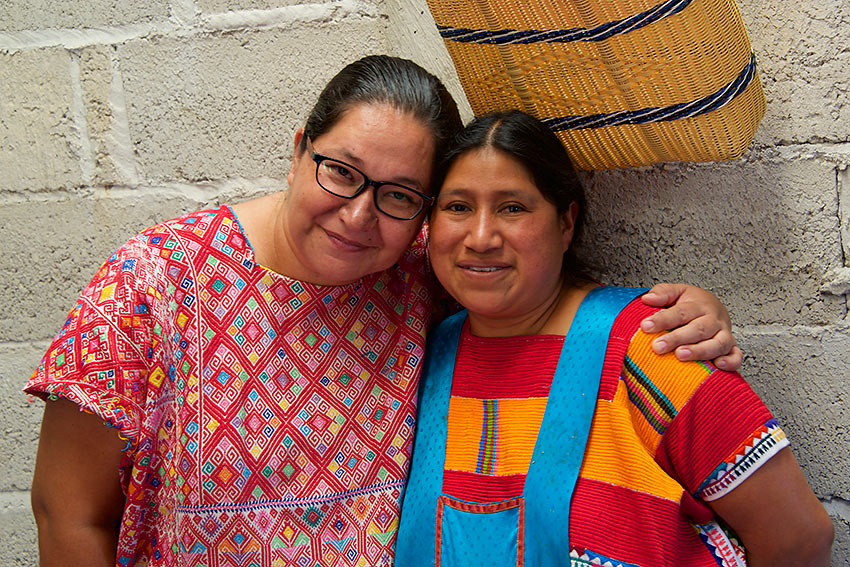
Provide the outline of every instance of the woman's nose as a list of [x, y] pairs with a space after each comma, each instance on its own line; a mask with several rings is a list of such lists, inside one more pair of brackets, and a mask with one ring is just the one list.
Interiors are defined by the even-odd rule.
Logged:
[[375, 205], [373, 192], [375, 188], [370, 186], [365, 188], [362, 192], [355, 197], [346, 200], [341, 209], [341, 215], [346, 223], [355, 228], [361, 230], [369, 229], [373, 227], [377, 221], [379, 213]]
[[502, 239], [496, 223], [486, 214], [481, 213], [470, 219], [470, 224], [465, 241], [465, 245], [472, 250], [479, 252], [485, 252], [498, 247], [502, 246]]

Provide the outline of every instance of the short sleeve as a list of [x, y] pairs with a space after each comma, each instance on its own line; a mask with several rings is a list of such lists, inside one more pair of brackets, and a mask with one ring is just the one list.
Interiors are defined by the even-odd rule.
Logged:
[[159, 347], [157, 335], [162, 329], [155, 317], [164, 290], [157, 288], [157, 259], [145, 244], [144, 237], [140, 235], [119, 249], [106, 261], [83, 291], [24, 389], [27, 393], [44, 398], [65, 398], [79, 405], [82, 410], [98, 415], [110, 426], [118, 429], [122, 437], [134, 443], [138, 438], [149, 386], [161, 383], [167, 369], [155, 363]]
[[740, 375], [715, 369], [679, 412], [666, 433], [659, 450], [692, 495], [703, 500], [710, 501], [724, 496], [745, 480], [755, 471], [789, 443], [785, 434], [767, 407]]
[[[661, 467], [693, 496], [706, 501], [717, 499], [735, 488], [788, 443], [786, 436], [764, 403], [739, 374], [722, 371], [707, 361], [680, 362], [673, 353], [658, 355], [651, 349], [651, 342], [656, 336], [638, 330], [631, 335], [620, 375], [628, 391], [633, 422], [639, 437]], [[638, 306], [629, 311], [633, 315], [628, 323], [633, 330], [641, 319], [653, 310]]]

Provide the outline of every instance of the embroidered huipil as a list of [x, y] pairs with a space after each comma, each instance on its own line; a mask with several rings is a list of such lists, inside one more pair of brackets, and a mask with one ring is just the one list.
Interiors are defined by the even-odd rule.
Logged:
[[254, 263], [252, 250], [230, 208], [190, 214], [146, 230], [114, 253], [87, 286], [25, 389], [42, 397], [63, 397], [98, 415], [129, 441], [120, 474], [127, 499], [119, 535], [118, 565], [202, 565], [315, 566], [382, 565], [391, 561], [414, 424], [415, 395], [432, 299], [424, 264], [424, 232], [395, 268], [340, 287], [318, 286], [286, 278]]

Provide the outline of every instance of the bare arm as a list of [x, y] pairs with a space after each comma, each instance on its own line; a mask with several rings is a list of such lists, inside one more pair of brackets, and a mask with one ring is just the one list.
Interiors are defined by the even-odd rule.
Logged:
[[653, 341], [653, 350], [660, 355], [674, 350], [677, 358], [682, 361], [695, 360], [713, 360], [717, 367], [729, 371], [739, 370], [742, 362], [743, 355], [731, 333], [731, 322], [728, 312], [721, 302], [711, 293], [698, 287], [681, 284], [656, 284], [643, 298], [644, 303], [656, 307], [667, 307], [644, 320], [640, 327], [646, 332], [657, 332], [661, 330], [672, 330]]
[[764, 464], [740, 485], [727, 495], [708, 503], [713, 509], [740, 537], [747, 551], [747, 560], [750, 567], [772, 567], [797, 566], [804, 564], [808, 567], [828, 567], [830, 563], [830, 551], [834, 535], [834, 529], [828, 514], [811, 490], [790, 449], [786, 447]]
[[81, 412], [78, 406], [69, 401], [62, 399], [46, 403], [42, 424], [32, 489], [32, 506], [38, 528], [40, 567], [68, 565], [112, 566], [116, 565], [117, 537], [124, 502], [118, 471], [125, 443], [96, 416]]

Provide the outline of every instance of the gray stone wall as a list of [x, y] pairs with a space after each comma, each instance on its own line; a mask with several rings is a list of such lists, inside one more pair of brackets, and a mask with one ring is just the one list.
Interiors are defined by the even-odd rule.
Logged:
[[[249, 198], [282, 187], [292, 150], [292, 136], [324, 82], [344, 64], [366, 54], [386, 52], [412, 58], [444, 78], [458, 98], [463, 99], [450, 62], [430, 22], [424, 0], [6, 0], [0, 3], [0, 206], [3, 252], [0, 258], [0, 478], [0, 565], [36, 565], [35, 531], [29, 508], [29, 492], [42, 405], [19, 393], [80, 290], [110, 252], [139, 229], [190, 210]], [[769, 106], [752, 147], [742, 159], [720, 164], [675, 164], [586, 174], [590, 211], [583, 249], [609, 283], [635, 284], [683, 280], [710, 288], [728, 305], [736, 323], [736, 336], [747, 353], [743, 372], [785, 425], [805, 473], [836, 524], [833, 566], [850, 566], [850, 372], [846, 369], [850, 342], [847, 295], [850, 290], [850, 101], [850, 6], [845, 0], [741, 0], [741, 10], [758, 58]]]

